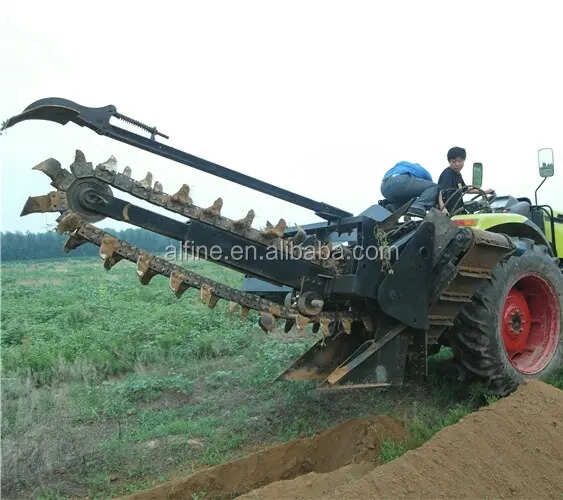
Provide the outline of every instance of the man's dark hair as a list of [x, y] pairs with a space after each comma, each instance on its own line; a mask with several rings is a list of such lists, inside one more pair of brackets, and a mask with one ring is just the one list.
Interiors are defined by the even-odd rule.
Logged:
[[466, 151], [464, 148], [458, 147], [453, 147], [448, 151], [447, 156], [447, 158], [448, 162], [454, 159], [459, 157], [463, 159], [464, 161], [466, 158]]

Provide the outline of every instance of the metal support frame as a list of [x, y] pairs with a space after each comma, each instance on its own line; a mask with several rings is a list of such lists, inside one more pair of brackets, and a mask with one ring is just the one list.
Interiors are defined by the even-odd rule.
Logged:
[[[80, 196], [80, 203], [84, 209], [94, 211], [116, 220], [136, 226], [181, 242], [184, 250], [204, 259], [211, 259], [216, 263], [247, 274], [256, 276], [274, 283], [281, 284], [295, 288], [300, 288], [304, 276], [314, 277], [323, 282], [330, 280], [330, 276], [323, 279], [318, 275], [329, 272], [320, 267], [303, 260], [287, 260], [279, 251], [277, 258], [271, 259], [270, 252], [275, 250], [246, 239], [242, 237], [196, 220], [181, 222], [145, 209], [120, 199], [92, 189], [85, 189]], [[205, 256], [205, 249], [214, 249], [218, 252], [210, 251]]]

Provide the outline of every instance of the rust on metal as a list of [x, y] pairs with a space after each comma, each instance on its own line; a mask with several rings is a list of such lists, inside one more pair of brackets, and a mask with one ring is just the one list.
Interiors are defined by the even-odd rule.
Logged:
[[169, 283], [169, 287], [174, 293], [177, 298], [180, 298], [191, 286], [184, 280], [186, 279], [185, 275], [180, 273], [176, 271], [172, 271], [170, 274]]
[[181, 188], [174, 194], [170, 198], [171, 202], [178, 203], [183, 206], [189, 206], [193, 204], [193, 200], [189, 197], [190, 190], [189, 185], [183, 184]]
[[200, 297], [203, 302], [211, 309], [215, 308], [215, 307], [218, 302], [220, 297], [212, 292], [214, 291], [212, 286], [206, 284], [202, 284], [200, 288]]
[[[234, 307], [241, 305], [240, 317], [244, 319], [248, 316], [250, 309], [278, 318], [287, 320], [290, 327], [294, 324], [300, 329], [311, 323], [327, 330], [331, 321], [354, 316], [350, 312], [310, 314], [302, 314], [294, 307], [285, 307], [252, 294], [243, 293], [170, 263], [115, 237], [84, 221], [80, 214], [67, 210], [65, 193], [76, 179], [92, 178], [150, 203], [187, 217], [197, 219], [223, 230], [236, 233], [249, 240], [272, 246], [281, 250], [290, 249], [304, 239], [305, 234], [300, 227], [295, 238], [283, 239], [287, 223], [281, 218], [275, 227], [269, 222], [264, 232], [251, 227], [255, 217], [254, 209], [249, 210], [243, 219], [232, 220], [220, 215], [223, 204], [222, 198], [217, 198], [211, 207], [203, 208], [193, 205], [189, 187], [186, 183], [173, 195], [165, 194], [161, 182], [156, 182], [152, 190], [153, 177], [150, 171], [141, 182], [131, 178], [131, 167], [126, 167], [122, 173], [117, 173], [117, 159], [113, 155], [93, 169], [83, 152], [77, 149], [71, 166], [72, 172], [63, 169], [58, 161], [51, 158], [35, 166], [35, 170], [42, 171], [53, 180], [52, 185], [59, 191], [29, 203], [41, 210], [57, 210], [61, 212], [58, 222], [57, 232], [70, 234], [63, 247], [66, 253], [89, 241], [100, 247], [100, 256], [104, 258], [104, 266], [107, 270], [124, 258], [136, 264], [136, 272], [141, 284], [146, 285], [157, 275], [169, 276], [169, 286], [180, 297], [189, 286], [200, 289], [202, 298], [207, 305], [213, 308], [221, 298], [230, 302], [229, 311], [234, 313]], [[129, 220], [130, 203], [123, 211], [124, 220]], [[314, 302], [313, 306], [322, 310], [322, 302]], [[332, 273], [323, 273], [330, 277]], [[313, 262], [320, 266], [325, 264]]]
[[262, 233], [263, 236], [273, 238], [281, 238], [284, 234], [286, 227], [287, 229], [287, 223], [282, 217], [274, 227], [268, 220], [266, 223], [266, 229]]
[[237, 232], [250, 229], [255, 217], [255, 213], [253, 209], [251, 209], [244, 218], [237, 220], [231, 221], [232, 228]]
[[232, 316], [236, 311], [239, 306], [239, 304], [238, 303], [233, 301], [229, 301], [228, 307], [229, 315]]
[[117, 170], [117, 159], [112, 154], [106, 161], [97, 165], [101, 170], [105, 170], [109, 172], [115, 173]]
[[300, 314], [298, 314], [295, 320], [298, 330], [302, 330], [305, 326], [311, 323], [311, 318], [309, 318]]
[[218, 197], [213, 203], [210, 207], [205, 208], [201, 209], [201, 214], [206, 218], [211, 218], [211, 219], [215, 218], [220, 217], [223, 206], [223, 201], [221, 197]]
[[149, 170], [143, 180], [137, 182], [138, 186], [146, 190], [150, 190], [152, 187], [153, 176], [151, 172]]
[[129, 207], [131, 206], [128, 202], [123, 208], [122, 214], [125, 221], [129, 221]]
[[57, 228], [57, 232], [60, 233], [71, 232], [75, 230], [80, 228], [84, 222], [82, 216], [75, 212], [67, 212], [61, 219], [58, 224]]
[[124, 258], [116, 252], [120, 247], [120, 242], [117, 238], [107, 235], [103, 237], [99, 252], [100, 257], [104, 260], [104, 269], [109, 270], [117, 263]]
[[109, 235], [107, 235], [102, 238], [102, 242], [100, 246], [99, 255], [104, 260], [112, 256], [120, 247], [120, 243], [118, 239]]
[[284, 375], [284, 380], [291, 381], [305, 380], [310, 381], [319, 381], [324, 380], [325, 376], [316, 369], [314, 368], [297, 368], [299, 369], [292, 370], [288, 372]]
[[347, 367], [341, 367], [336, 369], [326, 378], [327, 382], [331, 384], [335, 384], [339, 380], [345, 376], [349, 371]]
[[263, 331], [267, 333], [271, 333], [275, 327], [276, 326], [276, 322], [274, 316], [270, 313], [266, 312], [262, 312], [260, 315], [259, 324]]
[[247, 305], [243, 305], [241, 309], [241, 311], [240, 316], [243, 320], [247, 318], [249, 313], [250, 309]]
[[88, 242], [88, 240], [75, 233], [71, 233], [65, 242], [63, 249], [64, 253], [68, 253], [71, 251]]
[[154, 276], [159, 274], [152, 269], [152, 264], [151, 259], [144, 255], [139, 255], [137, 262], [136, 271], [138, 277], [142, 285], [148, 285]]

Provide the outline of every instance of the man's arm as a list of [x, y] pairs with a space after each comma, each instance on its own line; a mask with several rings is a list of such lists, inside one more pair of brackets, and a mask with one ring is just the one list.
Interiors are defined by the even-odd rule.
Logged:
[[481, 194], [481, 192], [484, 192], [486, 194], [491, 194], [495, 191], [493, 189], [489, 188], [480, 190], [476, 188], [472, 188], [470, 189], [465, 191], [464, 194]]
[[458, 188], [454, 175], [454, 172], [447, 166], [442, 172], [438, 180], [438, 183], [440, 187], [440, 190], [438, 198], [438, 202], [440, 210], [448, 214], [448, 212], [445, 206], [445, 200], [449, 199], [452, 195]]

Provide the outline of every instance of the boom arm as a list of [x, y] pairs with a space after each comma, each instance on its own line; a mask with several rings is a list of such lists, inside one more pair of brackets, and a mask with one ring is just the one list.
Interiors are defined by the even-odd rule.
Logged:
[[[159, 132], [156, 127], [150, 127], [138, 121], [119, 113], [114, 105], [96, 108], [82, 106], [72, 101], [61, 98], [47, 98], [36, 101], [27, 107], [22, 113], [7, 120], [4, 128], [8, 128], [22, 121], [33, 119], [52, 121], [64, 125], [70, 121], [82, 127], [87, 127], [99, 134], [153, 153], [166, 158], [189, 166], [291, 203], [314, 211], [316, 215], [326, 220], [332, 220], [352, 216], [350, 212], [337, 208], [323, 202], [319, 202], [208, 161], [169, 146], [156, 142], [155, 136], [159, 135], [167, 139], [170, 138]], [[117, 118], [151, 133], [151, 137], [147, 138], [111, 124], [110, 117]]]

